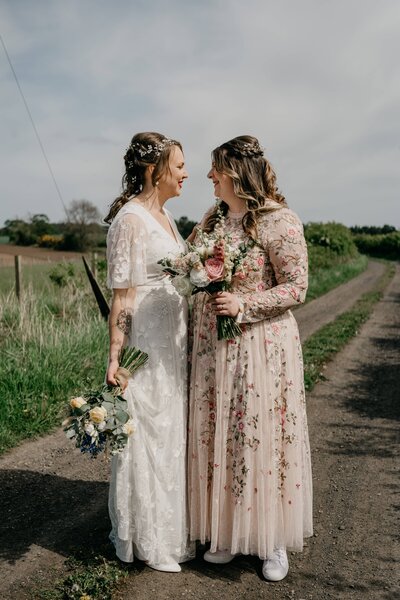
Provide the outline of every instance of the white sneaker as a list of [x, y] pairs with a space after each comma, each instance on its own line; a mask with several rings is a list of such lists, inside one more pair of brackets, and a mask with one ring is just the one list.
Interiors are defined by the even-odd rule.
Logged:
[[236, 555], [231, 553], [226, 550], [218, 550], [215, 552], [210, 552], [209, 550], [205, 552], [203, 557], [206, 562], [217, 564], [226, 564], [232, 561]]
[[171, 561], [170, 563], [153, 563], [147, 562], [146, 565], [153, 569], [164, 572], [180, 572], [181, 568], [179, 564], [175, 561]]
[[262, 572], [265, 579], [271, 581], [278, 581], [282, 580], [287, 576], [289, 568], [288, 560], [286, 551], [284, 548], [274, 549], [272, 556], [263, 562]]

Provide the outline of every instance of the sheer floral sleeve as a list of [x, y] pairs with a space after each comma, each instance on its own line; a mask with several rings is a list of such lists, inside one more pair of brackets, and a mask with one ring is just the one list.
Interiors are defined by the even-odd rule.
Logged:
[[239, 295], [244, 304], [244, 310], [241, 322], [255, 322], [281, 314], [292, 307], [304, 302], [308, 284], [308, 271], [307, 248], [303, 232], [303, 226], [297, 215], [288, 209], [281, 209], [265, 217], [259, 226], [259, 235], [262, 247], [266, 255], [266, 266], [272, 271], [265, 274], [266, 283], [264, 291], [255, 291]]
[[146, 263], [146, 240], [147, 234], [145, 226], [142, 220], [135, 214], [128, 213], [123, 215], [112, 223], [109, 230], [107, 238], [107, 261], [108, 265], [107, 284], [110, 289], [119, 289], [132, 288], [145, 283], [147, 278]]

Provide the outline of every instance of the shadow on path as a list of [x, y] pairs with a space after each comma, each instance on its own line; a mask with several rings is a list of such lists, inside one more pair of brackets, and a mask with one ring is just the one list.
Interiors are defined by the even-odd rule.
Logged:
[[104, 544], [110, 529], [107, 506], [108, 484], [103, 482], [92, 482], [66, 479], [62, 477], [25, 470], [1, 470], [0, 475], [0, 512], [3, 517], [0, 524], [0, 558], [13, 564], [26, 554], [32, 544], [51, 550], [65, 556], [70, 555], [71, 551], [82, 550], [86, 552], [97, 549]]

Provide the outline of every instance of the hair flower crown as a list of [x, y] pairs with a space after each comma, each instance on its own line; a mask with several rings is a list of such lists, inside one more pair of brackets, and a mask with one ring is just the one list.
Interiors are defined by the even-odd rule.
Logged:
[[129, 146], [127, 152], [130, 150], [135, 153], [139, 154], [141, 158], [148, 155], [154, 154], [154, 157], [159, 158], [161, 154], [167, 146], [175, 145], [176, 141], [169, 138], [163, 138], [160, 143], [154, 144], [144, 144], [139, 142], [135, 142]]

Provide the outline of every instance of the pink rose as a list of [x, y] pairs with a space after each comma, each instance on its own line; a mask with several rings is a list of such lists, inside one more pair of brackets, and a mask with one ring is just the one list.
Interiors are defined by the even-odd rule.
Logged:
[[264, 263], [264, 258], [262, 257], [258, 257], [257, 262], [259, 266], [262, 266]]
[[217, 281], [223, 279], [224, 269], [224, 262], [221, 260], [213, 258], [205, 260], [205, 270], [210, 281]]

